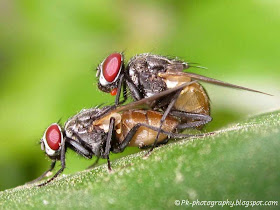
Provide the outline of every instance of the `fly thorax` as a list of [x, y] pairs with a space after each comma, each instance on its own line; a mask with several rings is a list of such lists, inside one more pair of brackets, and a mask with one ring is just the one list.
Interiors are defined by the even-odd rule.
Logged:
[[166, 90], [167, 87], [166, 84], [163, 79], [154, 74], [150, 72], [143, 72], [140, 76], [140, 82], [143, 93], [143, 94], [147, 95], [156, 94], [161, 92], [165, 90]]
[[99, 156], [104, 143], [106, 142], [106, 136], [105, 132], [101, 129], [95, 126], [91, 132], [82, 133], [76, 134], [80, 140], [82, 140], [92, 151], [94, 155]]

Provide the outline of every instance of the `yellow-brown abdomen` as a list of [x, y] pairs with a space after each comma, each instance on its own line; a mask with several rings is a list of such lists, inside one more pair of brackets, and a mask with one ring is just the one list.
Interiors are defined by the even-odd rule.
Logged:
[[176, 101], [175, 106], [174, 104], [175, 109], [186, 112], [188, 112], [200, 114], [204, 114], [209, 115], [210, 113], [210, 108], [209, 99], [203, 87], [198, 83], [193, 83], [186, 87], [182, 90], [180, 95]]
[[[122, 113], [122, 119], [119, 125], [120, 133], [116, 135], [120, 142], [122, 142], [128, 133], [133, 127], [139, 123], [143, 123], [158, 128], [160, 125], [160, 120], [162, 117], [162, 113], [154, 111], [148, 110], [129, 110], [131, 111], [126, 111]], [[129, 146], [134, 146], [141, 147], [151, 145], [154, 143], [157, 133], [158, 132], [146, 127], [141, 126], [137, 131], [130, 142]], [[175, 129], [178, 124], [179, 123], [177, 119], [171, 116], [167, 116], [167, 117], [163, 124], [162, 129], [166, 131], [171, 132]], [[161, 133], [159, 136], [158, 142], [160, 142], [167, 138], [167, 136]]]

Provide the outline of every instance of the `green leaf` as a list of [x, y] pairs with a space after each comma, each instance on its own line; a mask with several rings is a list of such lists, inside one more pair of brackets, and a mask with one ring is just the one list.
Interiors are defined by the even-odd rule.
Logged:
[[212, 136], [182, 140], [178, 141], [156, 148], [149, 158], [143, 158], [145, 151], [118, 159], [112, 163], [113, 173], [108, 173], [106, 163], [94, 169], [83, 171], [75, 174], [61, 176], [47, 186], [41, 187], [26, 185], [0, 192], [0, 206], [6, 208], [35, 209], [42, 208], [77, 208], [90, 207], [98, 209], [110, 208], [143, 209], [169, 208], [175, 207], [174, 200], [202, 201], [207, 200], [227, 200], [234, 201], [238, 200], [247, 201], [259, 200], [264, 201], [274, 200], [279, 202], [280, 194], [280, 154], [280, 111], [257, 116], [215, 132]]

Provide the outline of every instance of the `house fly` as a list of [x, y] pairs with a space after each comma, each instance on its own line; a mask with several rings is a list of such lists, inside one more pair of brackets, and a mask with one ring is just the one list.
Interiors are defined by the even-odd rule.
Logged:
[[[126, 88], [128, 87], [132, 97], [135, 101], [152, 96], [166, 90], [179, 86], [184, 83], [198, 80], [175, 93], [171, 94], [155, 101], [153, 105], [154, 109], [160, 109], [164, 111], [164, 114], [161, 120], [161, 124], [169, 112], [173, 110], [173, 114], [179, 114], [183, 111], [185, 116], [188, 113], [193, 116], [197, 115], [199, 119], [191, 119], [193, 127], [202, 128], [200, 127], [211, 121], [209, 97], [202, 85], [197, 81], [201, 81], [227, 87], [245, 90], [265, 94], [267, 94], [262, 92], [248, 88], [228, 83], [201, 75], [183, 71], [192, 66], [188, 63], [177, 59], [173, 59], [158, 55], [147, 53], [137, 55], [131, 58], [125, 67], [124, 60], [124, 55], [121, 53], [113, 53], [103, 60], [103, 61], [97, 68], [98, 85], [99, 89], [105, 92], [111, 92], [112, 95], [116, 95], [115, 104], [117, 104], [125, 102], [127, 98]], [[123, 89], [123, 101], [120, 101], [121, 89]], [[199, 117], [202, 114], [204, 118]], [[190, 119], [184, 118], [189, 121]], [[157, 141], [156, 137], [155, 144]]]
[[160, 120], [164, 114], [158, 111], [141, 109], [137, 108], [166, 95], [170, 94], [184, 88], [189, 85], [193, 84], [193, 82], [189, 82], [175, 88], [167, 90], [152, 96], [123, 106], [106, 106], [99, 108], [84, 109], [80, 112], [67, 120], [63, 127], [56, 123], [51, 124], [46, 130], [41, 140], [41, 148], [52, 161], [51, 168], [30, 183], [41, 180], [48, 172], [53, 170], [57, 161], [61, 161], [61, 167], [51, 178], [38, 186], [45, 185], [57, 177], [65, 169], [65, 154], [67, 149], [71, 149], [83, 157], [90, 159], [94, 156], [97, 156], [97, 162], [99, 158], [107, 159], [108, 169], [111, 170], [109, 156], [110, 152], [115, 153], [120, 153], [128, 146], [136, 146], [142, 148], [153, 144], [158, 132], [161, 134], [158, 137], [158, 143], [162, 143], [170, 138], [176, 138], [189, 137], [194, 135], [181, 134], [177, 132], [190, 126], [189, 124], [181, 121], [184, 117], [189, 118], [189, 115], [184, 116], [184, 112], [181, 112], [181, 116], [177, 117], [170, 115], [166, 116], [163, 125], [160, 127]]

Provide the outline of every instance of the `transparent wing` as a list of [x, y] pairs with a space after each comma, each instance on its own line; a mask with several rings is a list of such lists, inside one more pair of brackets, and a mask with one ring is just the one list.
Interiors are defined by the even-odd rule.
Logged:
[[180, 77], [185, 77], [190, 78], [208, 83], [214, 84], [217, 85], [231, 88], [240, 89], [253, 92], [259, 93], [271, 96], [273, 95], [267, 93], [252, 89], [249, 88], [236, 85], [225, 82], [211, 78], [201, 75], [193, 73], [183, 72], [169, 72], [171, 71], [164, 73], [159, 73], [161, 74], [159, 76], [163, 77], [167, 79], [168, 79], [168, 76], [173, 77], [175, 76]]

